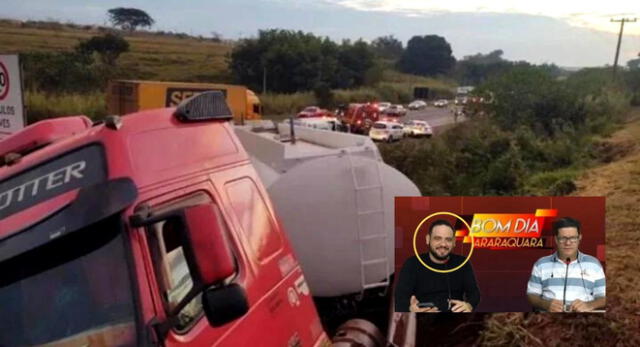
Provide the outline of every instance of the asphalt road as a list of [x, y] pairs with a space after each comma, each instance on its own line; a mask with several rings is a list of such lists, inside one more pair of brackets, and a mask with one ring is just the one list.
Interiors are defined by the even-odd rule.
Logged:
[[[420, 120], [427, 121], [432, 127], [434, 131], [434, 134], [437, 134], [445, 128], [444, 126], [454, 124], [455, 120], [453, 110], [456, 106], [452, 106], [440, 108], [431, 106], [427, 106], [425, 109], [419, 110], [409, 110], [406, 116], [402, 117], [399, 121], [403, 122], [411, 120]], [[459, 116], [457, 120], [459, 122], [464, 121], [465, 117]]]

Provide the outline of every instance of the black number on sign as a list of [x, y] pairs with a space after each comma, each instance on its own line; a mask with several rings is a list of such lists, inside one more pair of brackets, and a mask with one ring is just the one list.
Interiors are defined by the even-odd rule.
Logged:
[[2, 72], [0, 72], [0, 86], [3, 87], [5, 86], [6, 82], [6, 78], [4, 73]]

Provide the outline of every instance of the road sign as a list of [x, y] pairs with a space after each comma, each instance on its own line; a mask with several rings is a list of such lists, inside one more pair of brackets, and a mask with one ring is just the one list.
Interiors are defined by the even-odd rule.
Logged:
[[0, 55], [0, 140], [25, 127], [25, 118], [24, 114], [21, 72], [18, 55]]

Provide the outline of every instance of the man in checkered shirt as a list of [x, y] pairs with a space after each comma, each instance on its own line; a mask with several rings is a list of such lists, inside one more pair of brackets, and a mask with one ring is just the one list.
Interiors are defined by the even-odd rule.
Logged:
[[583, 312], [604, 309], [606, 302], [606, 289], [605, 276], [601, 263], [594, 257], [583, 253], [578, 250], [581, 239], [580, 223], [573, 218], [565, 217], [554, 221], [553, 228], [558, 252], [541, 258], [534, 264], [527, 288], [528, 301], [538, 310], [554, 312]]

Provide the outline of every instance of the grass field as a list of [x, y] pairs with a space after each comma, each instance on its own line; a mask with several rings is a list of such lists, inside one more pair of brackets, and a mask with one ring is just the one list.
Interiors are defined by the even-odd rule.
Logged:
[[499, 345], [556, 346], [638, 346], [640, 339], [640, 255], [637, 248], [640, 244], [640, 143], [640, 109], [635, 109], [623, 127], [607, 140], [612, 156], [604, 158], [609, 162], [583, 172], [577, 179], [578, 190], [572, 195], [581, 196], [606, 196], [606, 247], [607, 310], [606, 314], [532, 314], [514, 313], [486, 315], [480, 339], [476, 342], [481, 345], [492, 346]]
[[[228, 43], [214, 42], [209, 39], [200, 39], [192, 37], [180, 37], [141, 32], [137, 33], [124, 33], [124, 38], [130, 43], [130, 51], [121, 55], [118, 62], [124, 71], [129, 74], [126, 78], [180, 81], [209, 82], [228, 82], [232, 79], [227, 68], [226, 55], [231, 51], [232, 45]], [[85, 29], [69, 27], [52, 23], [48, 26], [38, 27], [25, 27], [15, 21], [0, 20], [0, 45], [4, 54], [21, 53], [39, 51], [71, 51], [79, 42], [104, 33], [98, 29], [92, 28]]]

